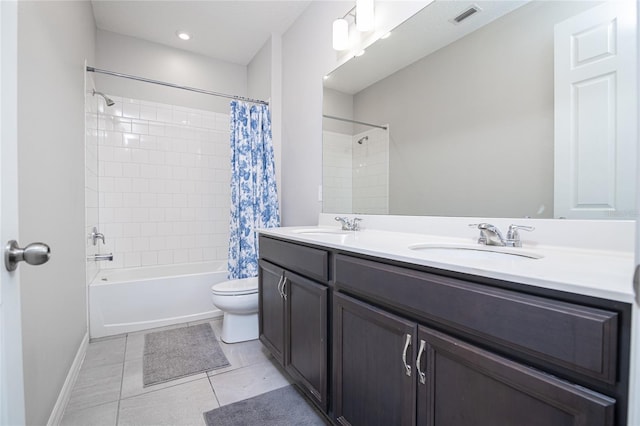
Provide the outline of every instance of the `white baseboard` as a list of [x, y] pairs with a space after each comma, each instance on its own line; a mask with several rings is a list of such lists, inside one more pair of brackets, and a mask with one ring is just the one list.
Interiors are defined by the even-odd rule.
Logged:
[[85, 357], [89, 341], [89, 336], [87, 331], [81, 343], [74, 360], [68, 373], [66, 379], [57, 399], [47, 423], [47, 426], [58, 426], [61, 422], [65, 409], [69, 401], [72, 389], [77, 379], [83, 361]]

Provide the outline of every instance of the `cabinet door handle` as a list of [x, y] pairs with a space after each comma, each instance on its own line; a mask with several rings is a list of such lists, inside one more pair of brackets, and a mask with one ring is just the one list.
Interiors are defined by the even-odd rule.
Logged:
[[420, 346], [419, 351], [417, 355], [416, 362], [416, 371], [418, 372], [419, 378], [421, 384], [426, 384], [426, 377], [425, 373], [421, 371], [420, 366], [420, 362], [424, 351], [426, 346], [426, 342], [423, 340], [420, 341]]
[[287, 300], [287, 297], [285, 288], [288, 278], [286, 277], [285, 276], [282, 285], [282, 295], [285, 300]]
[[281, 287], [283, 283], [284, 277], [285, 279], [284, 274], [280, 277], [280, 279], [277, 285], [277, 289], [282, 299], [283, 296], [283, 293]]
[[407, 352], [409, 347], [411, 343], [412, 337], [410, 334], [406, 334], [406, 338], [404, 347], [403, 351], [402, 360], [404, 365], [405, 371], [407, 376], [411, 376], [411, 366], [407, 364]]

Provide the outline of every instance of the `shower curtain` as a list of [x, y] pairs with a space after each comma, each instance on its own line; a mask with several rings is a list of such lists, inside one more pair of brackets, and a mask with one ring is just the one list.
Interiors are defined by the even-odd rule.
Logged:
[[231, 134], [230, 138], [231, 148], [231, 200], [230, 235], [228, 263], [228, 279], [238, 279], [258, 276], [258, 236], [255, 229], [276, 227], [280, 225], [270, 118], [268, 105], [251, 104], [234, 100], [231, 104]]

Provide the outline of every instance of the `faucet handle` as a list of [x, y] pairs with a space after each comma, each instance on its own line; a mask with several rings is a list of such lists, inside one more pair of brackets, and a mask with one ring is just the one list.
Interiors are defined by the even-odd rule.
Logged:
[[534, 228], [536, 227], [511, 224], [508, 229], [507, 235], [507, 239], [513, 240], [514, 239], [519, 239], [519, 235], [518, 230], [522, 230], [530, 232], [536, 229]]
[[357, 231], [360, 229], [360, 222], [364, 220], [363, 219], [358, 217], [354, 217], [352, 221], [352, 230]]
[[507, 242], [509, 246], [516, 247], [521, 247], [522, 243], [520, 239], [519, 230], [523, 230], [529, 232], [535, 230], [536, 227], [511, 224], [508, 229], [507, 236]]

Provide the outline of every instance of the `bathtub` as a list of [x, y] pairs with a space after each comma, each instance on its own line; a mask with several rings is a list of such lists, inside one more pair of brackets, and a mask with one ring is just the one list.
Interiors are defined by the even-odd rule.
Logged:
[[223, 315], [221, 311], [213, 306], [210, 295], [211, 285], [227, 280], [226, 262], [205, 262], [199, 263], [112, 270], [101, 270], [89, 286], [89, 318], [91, 338], [95, 338], [215, 317]]

